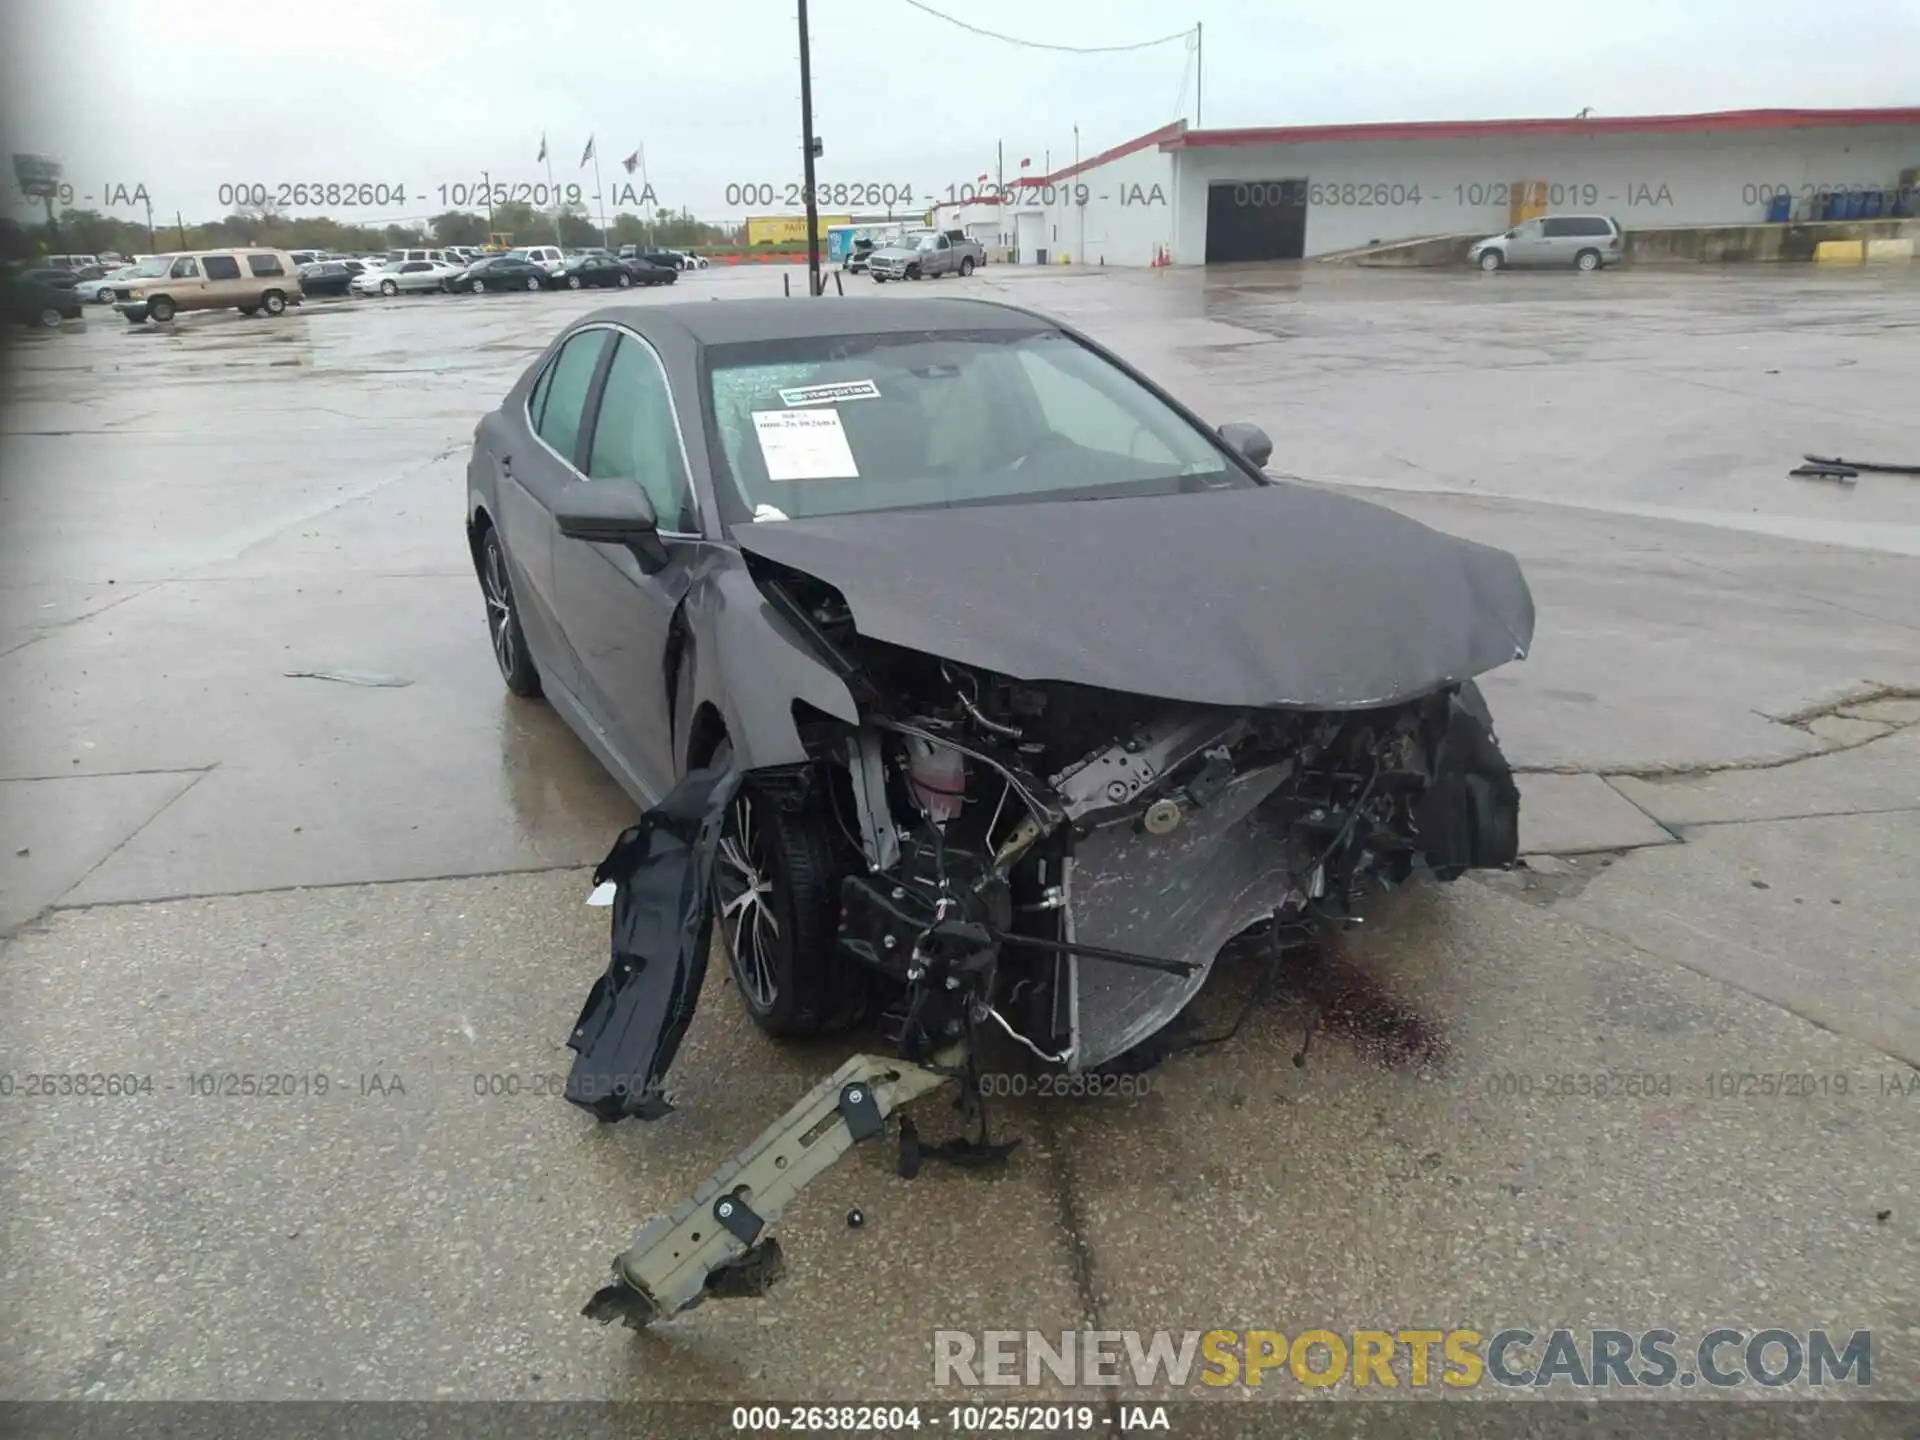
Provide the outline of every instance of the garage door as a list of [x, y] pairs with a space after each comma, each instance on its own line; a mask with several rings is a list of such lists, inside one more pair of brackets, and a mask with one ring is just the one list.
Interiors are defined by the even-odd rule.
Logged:
[[1304, 253], [1307, 185], [1304, 179], [1218, 182], [1209, 185], [1206, 249], [1206, 263], [1301, 259]]

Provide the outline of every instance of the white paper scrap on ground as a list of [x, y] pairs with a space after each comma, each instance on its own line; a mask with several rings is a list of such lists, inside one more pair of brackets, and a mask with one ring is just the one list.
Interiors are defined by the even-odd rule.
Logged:
[[777, 482], [798, 480], [858, 478], [859, 474], [837, 410], [807, 408], [790, 410], [752, 412], [769, 480]]
[[596, 887], [587, 900], [587, 905], [595, 907], [610, 907], [614, 902], [618, 887], [614, 881], [602, 882]]

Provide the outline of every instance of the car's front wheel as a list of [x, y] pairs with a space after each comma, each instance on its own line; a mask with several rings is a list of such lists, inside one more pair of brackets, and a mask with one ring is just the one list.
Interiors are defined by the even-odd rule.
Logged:
[[[863, 1014], [867, 996], [866, 976], [835, 945], [838, 916], [837, 867], [828, 819], [817, 800], [801, 802], [754, 783], [750, 777], [737, 794], [724, 823], [715, 870], [715, 912], [731, 976], [753, 1021], [774, 1037], [812, 1035], [844, 1028]], [[724, 767], [731, 753], [725, 744], [711, 763]]]
[[536, 292], [543, 288], [542, 284], [537, 276], [528, 276], [526, 282], [526, 289], [530, 292]]
[[278, 316], [284, 313], [287, 307], [285, 296], [280, 291], [267, 291], [262, 297], [261, 305], [269, 316]]
[[485, 293], [486, 285], [484, 280], [475, 278], [469, 284], [469, 291], [474, 294], [481, 294]]
[[632, 277], [627, 272], [623, 271], [617, 275], [615, 282], [618, 288], [629, 288], [632, 283]]
[[582, 278], [577, 274], [567, 276], [567, 284], [568, 288], [575, 290], [582, 288]]
[[396, 296], [400, 292], [397, 283], [391, 280], [381, 281], [379, 288], [382, 295], [390, 298]]
[[1485, 251], [1479, 258], [1478, 265], [1485, 272], [1492, 272], [1501, 269], [1504, 264], [1504, 258], [1500, 251], [1494, 250]]
[[37, 317], [37, 322], [40, 327], [50, 329], [59, 328], [63, 323], [64, 318], [61, 310], [56, 307], [46, 307], [41, 310]]
[[526, 698], [538, 698], [542, 692], [540, 678], [528, 649], [518, 613], [504, 547], [497, 530], [489, 524], [482, 537], [480, 561], [480, 580], [486, 604], [488, 626], [494, 655], [504, 682], [511, 693]]

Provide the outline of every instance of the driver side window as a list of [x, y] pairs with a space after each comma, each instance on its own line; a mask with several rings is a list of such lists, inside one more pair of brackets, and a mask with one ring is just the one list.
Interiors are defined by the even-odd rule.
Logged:
[[590, 479], [616, 479], [638, 484], [648, 493], [660, 530], [693, 533], [699, 529], [692, 488], [663, 370], [650, 349], [634, 337], [622, 333], [606, 377], [587, 472]]
[[175, 261], [169, 272], [170, 278], [181, 279], [198, 278], [200, 272], [196, 261], [191, 257], [181, 257]]

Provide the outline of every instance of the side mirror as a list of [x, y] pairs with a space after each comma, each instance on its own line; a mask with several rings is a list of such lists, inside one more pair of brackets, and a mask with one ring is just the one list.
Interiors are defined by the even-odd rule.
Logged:
[[1219, 433], [1229, 446], [1257, 467], [1264, 467], [1272, 455], [1273, 443], [1262, 428], [1255, 424], [1244, 422], [1234, 422], [1221, 427]]
[[589, 480], [572, 484], [561, 491], [554, 505], [555, 521], [561, 536], [590, 543], [623, 545], [632, 552], [644, 571], [651, 574], [666, 566], [668, 555], [658, 535], [657, 518], [647, 494], [636, 484], [624, 481]]

